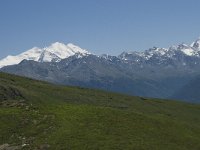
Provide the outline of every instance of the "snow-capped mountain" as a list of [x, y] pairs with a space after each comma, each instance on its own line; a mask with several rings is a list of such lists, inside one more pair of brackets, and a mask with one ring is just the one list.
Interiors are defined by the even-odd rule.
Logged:
[[191, 48], [192, 47], [196, 49], [200, 49], [200, 38], [198, 39], [194, 42], [191, 44]]
[[79, 47], [75, 45], [70, 43], [66, 45], [62, 43], [57, 42], [52, 44], [48, 47], [42, 48], [35, 47], [20, 54], [16, 56], [10, 56], [10, 55], [0, 61], [0, 68], [4, 67], [5, 66], [17, 64], [21, 62], [23, 60], [33, 60], [39, 62], [58, 62], [62, 60], [63, 59], [67, 58], [76, 54], [81, 54], [81, 56], [83, 56], [91, 53], [89, 53], [89, 52], [84, 49], [82, 49]]
[[144, 51], [143, 51], [124, 52], [117, 57], [121, 58], [124, 61], [129, 62], [127, 61], [135, 62], [148, 61], [153, 59], [160, 60], [160, 61], [163, 60], [163, 61], [167, 59], [175, 59], [175, 58], [180, 56], [181, 55], [187, 57], [195, 57], [200, 59], [200, 39], [198, 39], [190, 45], [184, 44], [185, 43], [180, 44], [177, 46], [172, 46], [168, 48], [162, 48], [154, 47]]

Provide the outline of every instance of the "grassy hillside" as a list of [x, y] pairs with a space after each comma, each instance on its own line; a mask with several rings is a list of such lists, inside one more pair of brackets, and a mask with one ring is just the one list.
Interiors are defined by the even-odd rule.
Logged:
[[0, 148], [21, 149], [27, 149], [40, 150], [44, 149], [57, 150], [111, 150], [109, 149], [118, 150], [170, 150], [200, 150], [200, 105], [189, 104], [180, 102], [127, 96], [95, 90], [71, 87], [53, 85], [43, 82], [11, 75], [0, 73]]

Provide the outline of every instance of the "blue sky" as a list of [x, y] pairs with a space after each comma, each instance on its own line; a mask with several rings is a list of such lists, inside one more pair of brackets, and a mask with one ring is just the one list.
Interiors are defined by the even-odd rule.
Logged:
[[140, 50], [144, 50], [154, 46], [162, 47], [166, 47], [184, 42], [189, 43], [197, 39], [200, 35], [200, 0], [0, 0], [0, 59], [10, 54], [15, 55], [20, 53], [35, 46], [42, 47], [47, 46], [52, 43], [57, 41], [67, 43], [73, 43], [89, 50], [94, 53], [99, 54], [106, 53], [116, 55], [123, 51]]

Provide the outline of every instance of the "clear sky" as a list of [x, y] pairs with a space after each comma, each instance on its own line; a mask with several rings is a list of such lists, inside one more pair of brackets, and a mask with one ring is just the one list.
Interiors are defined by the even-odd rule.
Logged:
[[67, 43], [73, 43], [88, 50], [93, 53], [98, 54], [106, 53], [116, 55], [123, 51], [140, 50], [144, 50], [154, 46], [162, 47], [166, 47], [184, 42], [189, 43], [197, 39], [200, 35], [200, 0], [0, 0], [0, 58], [2, 58], [9, 54], [15, 55], [20, 53], [35, 46], [40, 47], [45, 47], [56, 41]]

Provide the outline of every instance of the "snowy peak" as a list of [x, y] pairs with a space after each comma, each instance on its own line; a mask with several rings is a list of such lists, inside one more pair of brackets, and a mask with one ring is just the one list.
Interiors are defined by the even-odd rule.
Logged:
[[200, 49], [200, 38], [198, 39], [194, 42], [191, 44], [191, 48], [192, 47], [196, 49]]
[[40, 56], [42, 52], [42, 49], [35, 47], [31, 49], [25, 52], [24, 52], [17, 56], [12, 56], [10, 55], [5, 58], [1, 60], [0, 61], [0, 68], [4, 67], [5, 66], [17, 64], [21, 62], [21, 61], [25, 59], [27, 60], [31, 60], [38, 61], [38, 59]]
[[17, 64], [21, 62], [23, 60], [32, 60], [40, 62], [58, 62], [63, 59], [67, 58], [76, 54], [81, 54], [81, 56], [84, 56], [90, 53], [84, 49], [82, 49], [79, 47], [71, 43], [70, 43], [66, 45], [62, 43], [57, 42], [52, 44], [48, 47], [42, 48], [35, 47], [20, 54], [16, 56], [8, 56], [0, 61], [0, 68], [4, 67], [5, 66]]
[[179, 50], [186, 49], [191, 48], [191, 47], [184, 43], [180, 44], [177, 46], [178, 51]]
[[157, 54], [157, 55], [161, 56], [167, 53], [168, 49], [163, 48], [153, 47], [154, 48], [150, 48], [150, 49], [145, 51], [145, 53], [151, 55], [151, 56], [155, 54]]
[[89, 52], [71, 43], [70, 43], [66, 45], [62, 43], [56, 42], [57, 43], [53, 43], [51, 46], [44, 48], [39, 60], [41, 62], [48, 62], [55, 61], [57, 62], [61, 60], [62, 59], [64, 59], [74, 55], [78, 53], [82, 54], [84, 56], [86, 54], [90, 54]]

